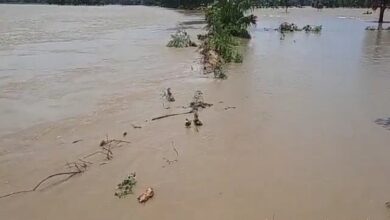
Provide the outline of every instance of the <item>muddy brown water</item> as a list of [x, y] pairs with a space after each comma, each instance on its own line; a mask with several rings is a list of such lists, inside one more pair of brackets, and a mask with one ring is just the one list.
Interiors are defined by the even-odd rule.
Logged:
[[[198, 54], [195, 48], [173, 49], [164, 47], [171, 33], [181, 24], [193, 36], [201, 31], [200, 14], [152, 7], [122, 7], [118, 6], [92, 7], [12, 5], [0, 5], [0, 194], [29, 188], [50, 174], [66, 170], [65, 164], [99, 149], [99, 143], [106, 135], [131, 141], [114, 150], [114, 159], [105, 162], [103, 155], [90, 158], [93, 163], [84, 174], [63, 182], [51, 181], [37, 191], [0, 200], [0, 219], [240, 219], [352, 219], [390, 219], [390, 211], [384, 204], [390, 200], [390, 132], [377, 120], [390, 118], [390, 32], [364, 31], [365, 26], [374, 25], [377, 14], [363, 15], [364, 9], [336, 9], [317, 11], [313, 9], [291, 9], [287, 14], [282, 10], [255, 10], [260, 22], [252, 30], [253, 39], [243, 42], [244, 63], [228, 66], [228, 80], [220, 81], [199, 75]], [[188, 104], [196, 90], [203, 90], [205, 100], [215, 105], [200, 112], [200, 118], [204, 124], [197, 133], [194, 128], [186, 129], [184, 123], [189, 114], [150, 122], [151, 117], [184, 111], [181, 106]], [[322, 34], [290, 33], [281, 41], [279, 32], [263, 30], [276, 27], [282, 21], [292, 21], [301, 26], [306, 24], [323, 25]], [[120, 200], [114, 196], [116, 185], [131, 172], [136, 172], [138, 181], [134, 194]], [[155, 197], [144, 205], [139, 205], [135, 197], [150, 186], [155, 189]], [[161, 90], [171, 87], [177, 102], [162, 105]], [[177, 163], [166, 164], [166, 159], [174, 160], [176, 156], [173, 145], [179, 154]], [[134, 129], [132, 125], [140, 125], [142, 129]]]

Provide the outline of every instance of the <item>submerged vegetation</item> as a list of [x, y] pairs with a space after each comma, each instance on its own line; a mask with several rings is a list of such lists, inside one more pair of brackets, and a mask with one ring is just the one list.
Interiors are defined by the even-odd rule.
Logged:
[[168, 43], [167, 46], [170, 47], [182, 48], [191, 46], [195, 47], [198, 45], [192, 41], [191, 41], [190, 37], [186, 32], [182, 30], [178, 30], [176, 33], [171, 35], [171, 39], [172, 38]]
[[118, 197], [118, 198], [122, 198], [128, 195], [129, 194], [133, 194], [132, 188], [133, 189], [134, 185], [135, 186], [137, 182], [135, 178], [136, 174], [135, 173], [131, 173], [129, 176], [120, 183], [117, 185], [117, 189], [114, 195]]
[[317, 26], [313, 25], [305, 25], [304, 27], [300, 28], [295, 24], [294, 23], [282, 22], [284, 23], [280, 24], [279, 29], [276, 29], [283, 33], [288, 32], [303, 31], [308, 32], [312, 32], [317, 33], [321, 32], [322, 28], [322, 25]]

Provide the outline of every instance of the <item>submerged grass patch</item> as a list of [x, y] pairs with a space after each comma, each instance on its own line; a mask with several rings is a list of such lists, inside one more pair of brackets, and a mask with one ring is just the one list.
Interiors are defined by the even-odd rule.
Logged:
[[114, 195], [118, 197], [118, 198], [122, 198], [128, 195], [129, 194], [133, 194], [132, 188], [133, 189], [134, 185], [135, 186], [137, 182], [135, 178], [136, 174], [135, 173], [131, 173], [129, 176], [120, 183], [117, 185], [117, 189]]

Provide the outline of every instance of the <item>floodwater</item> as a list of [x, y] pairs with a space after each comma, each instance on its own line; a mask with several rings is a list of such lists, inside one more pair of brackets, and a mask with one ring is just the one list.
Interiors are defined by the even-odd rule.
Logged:
[[[178, 68], [183, 65], [188, 65], [185, 59], [177, 61], [174, 52], [165, 47], [170, 35], [180, 22], [192, 19], [191, 16], [183, 16], [182, 14], [157, 8], [108, 6], [104, 7], [86, 7], [11, 5], [1, 5], [0, 10], [1, 17], [0, 30], [0, 86], [1, 90], [0, 101], [0, 134], [7, 134], [28, 128], [34, 125], [87, 113], [95, 110], [97, 105], [104, 105], [104, 101], [111, 98], [115, 95], [128, 94], [141, 89], [153, 83], [180, 77], [185, 77], [187, 73], [180, 72]], [[186, 55], [181, 52], [180, 56]]]
[[[243, 42], [244, 63], [227, 66], [229, 80], [222, 81], [200, 75], [196, 48], [176, 49], [164, 47], [171, 33], [180, 25], [186, 28], [193, 38], [201, 31], [200, 14], [152, 7], [108, 7], [0, 5], [0, 194], [31, 188], [47, 175], [66, 170], [65, 164], [99, 149], [97, 144], [106, 136], [131, 140], [130, 144], [114, 150], [114, 157], [110, 162], [98, 157], [89, 159], [94, 163], [86, 172], [65, 182], [48, 184], [37, 192], [0, 199], [0, 219], [7, 219], [278, 219], [299, 220], [320, 219], [381, 220], [390, 219], [390, 211], [384, 204], [390, 200], [390, 132], [385, 122], [390, 116], [390, 31], [365, 31], [365, 26], [374, 25], [378, 14], [363, 15], [364, 9], [326, 9], [319, 11], [309, 8], [283, 10], [255, 10], [259, 24], [251, 30], [253, 39]], [[203, 90], [205, 100], [215, 105], [200, 112], [200, 117], [204, 124], [198, 131], [184, 128], [184, 119], [192, 116], [179, 116], [151, 122], [153, 116], [183, 111], [182, 106], [189, 104], [194, 91]], [[286, 34], [282, 40], [280, 33], [269, 29], [276, 28], [282, 21], [290, 21], [302, 26], [307, 24], [322, 25], [324, 30], [319, 34], [299, 32]], [[127, 175], [135, 170], [138, 181], [134, 194], [120, 200], [113, 196], [116, 185]], [[137, 204], [135, 197], [149, 186], [155, 189], [157, 196], [144, 205]], [[162, 104], [161, 91], [171, 86], [177, 101], [172, 104]], [[165, 159], [172, 160], [176, 158], [178, 162], [167, 164]], [[142, 129], [134, 129], [131, 124], [141, 125]], [[128, 132], [127, 137], [121, 137], [124, 131]], [[172, 148], [178, 151], [178, 158]]]

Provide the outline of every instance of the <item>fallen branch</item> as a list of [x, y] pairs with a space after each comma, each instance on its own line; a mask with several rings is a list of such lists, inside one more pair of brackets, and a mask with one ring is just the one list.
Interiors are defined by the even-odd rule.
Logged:
[[94, 152], [83, 157], [83, 159], [85, 159], [94, 155], [101, 153], [102, 154], [106, 154], [102, 151], [98, 151]]
[[142, 127], [142, 126], [131, 124], [134, 129], [141, 129]]
[[237, 108], [233, 106], [227, 106], [229, 107], [225, 107], [224, 110], [235, 109]]
[[176, 148], [174, 146], [173, 149], [175, 151], [177, 158], [179, 155], [179, 154]]
[[[120, 145], [115, 146], [111, 146], [111, 143], [131, 143], [131, 142], [123, 140], [115, 139], [110, 139], [106, 135], [106, 140], [102, 140], [100, 144], [101, 150], [94, 152], [83, 157], [78, 159], [78, 161], [69, 163], [66, 163], [66, 166], [70, 169], [76, 169], [73, 171], [57, 173], [50, 175], [43, 179], [31, 189], [27, 190], [18, 191], [0, 196], [0, 199], [19, 194], [33, 192], [37, 190], [41, 185], [50, 179], [54, 177], [67, 175], [67, 177], [62, 181], [66, 181], [74, 176], [78, 174], [80, 174], [86, 171], [89, 165], [94, 164], [90, 161], [82, 160], [87, 158], [100, 153], [106, 155], [107, 160], [111, 160], [113, 158], [113, 154], [112, 149], [116, 147], [120, 147]], [[76, 141], [74, 142], [76, 143], [81, 140], [81, 139]]]
[[[25, 193], [33, 192], [37, 190], [43, 183], [54, 177], [66, 175], [68, 175], [67, 179], [69, 179], [77, 174], [83, 173], [86, 169], [88, 165], [86, 163], [80, 164], [76, 162], [72, 162], [74, 168], [75, 166], [76, 170], [74, 171], [73, 171], [57, 173], [50, 175], [47, 177], [43, 179], [31, 189], [29, 190], [24, 190], [11, 193], [0, 196], [0, 199], [15, 195]], [[68, 166], [70, 165], [69, 163]]]
[[83, 140], [81, 139], [79, 139], [74, 141], [71, 143], [73, 144], [77, 143]]
[[100, 145], [101, 147], [111, 143], [113, 142], [120, 143], [132, 143], [129, 141], [122, 140], [116, 139], [111, 139], [107, 140], [102, 140], [100, 143]]
[[79, 170], [77, 171], [68, 172], [58, 173], [54, 174], [47, 177], [39, 182], [32, 190], [32, 191], [36, 191], [39, 187], [42, 184], [51, 178], [58, 176], [64, 175], [68, 175], [73, 176], [82, 172], [84, 171]]
[[189, 114], [193, 113], [193, 110], [190, 111], [182, 113], [178, 113], [170, 114], [165, 115], [153, 118], [152, 117], [152, 121], [161, 119], [174, 116], [181, 115]]

